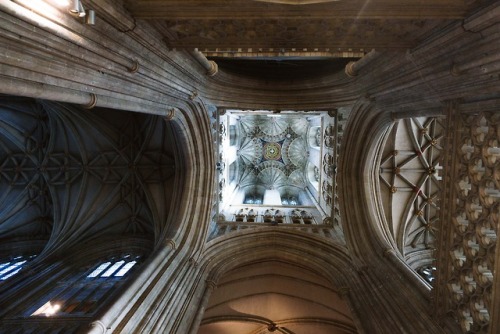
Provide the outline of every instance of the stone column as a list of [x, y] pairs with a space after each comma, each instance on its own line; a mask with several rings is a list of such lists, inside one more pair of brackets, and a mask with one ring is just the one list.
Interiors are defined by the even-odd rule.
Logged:
[[201, 300], [199, 303], [199, 308], [194, 319], [193, 320], [189, 333], [192, 334], [196, 334], [200, 325], [201, 321], [203, 318], [205, 312], [205, 308], [208, 303], [209, 300], [212, 293], [216, 286], [215, 282], [211, 280], [207, 280], [206, 282], [206, 286]]

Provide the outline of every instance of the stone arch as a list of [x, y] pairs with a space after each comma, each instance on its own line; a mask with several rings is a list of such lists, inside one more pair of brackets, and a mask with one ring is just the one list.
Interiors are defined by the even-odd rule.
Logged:
[[[195, 248], [199, 245], [189, 240], [202, 240], [207, 232], [210, 212], [206, 209], [211, 203], [211, 187], [201, 188], [196, 186], [197, 182], [210, 184], [213, 179], [213, 170], [204, 166], [214, 165], [213, 151], [210, 145], [208, 120], [202, 104], [190, 103], [177, 110], [171, 117], [165, 118], [155, 115], [134, 114], [138, 116], [155, 119], [149, 130], [169, 128], [173, 145], [172, 154], [176, 160], [175, 167], [176, 177], [167, 185], [151, 186], [143, 201], [153, 208], [159, 206], [165, 197], [160, 194], [168, 192], [172, 193], [170, 209], [166, 212], [154, 215], [150, 231], [146, 239], [139, 238], [147, 254], [155, 254], [149, 258], [157, 260], [157, 252], [177, 247], [186, 249]], [[38, 272], [49, 272], [66, 271], [63, 259], [67, 255], [84, 253], [90, 257], [92, 250], [101, 255], [110, 251], [131, 248], [126, 241], [131, 239], [126, 234], [121, 235], [119, 230], [110, 226], [110, 233], [100, 233], [97, 224], [92, 226], [94, 230], [85, 232], [84, 237], [76, 239], [69, 243], [52, 243], [57, 246], [49, 248], [27, 268], [26, 272], [14, 281], [2, 284], [2, 291], [8, 291], [10, 287], [20, 283], [29, 290], [37, 285]], [[21, 296], [29, 294], [13, 289], [12, 293], [4, 294], [5, 298], [20, 301], [4, 312], [15, 314], [17, 310], [24, 310], [29, 301]], [[124, 308], [109, 304], [99, 311], [109, 316], [105, 323], [110, 323], [122, 314]], [[71, 109], [73, 114], [78, 110], [83, 114], [92, 113], [97, 109], [90, 111], [81, 111], [75, 106], [46, 101], [42, 104], [56, 105], [63, 114], [65, 109]], [[27, 242], [20, 242], [10, 245], [4, 243], [0, 252], [23, 248]], [[126, 303], [135, 298], [135, 294], [125, 292], [118, 297]], [[103, 133], [109, 138], [116, 137], [103, 125], [94, 131]], [[127, 282], [127, 289], [137, 290], [144, 284], [133, 281], [132, 283]], [[29, 245], [33, 250], [34, 246], [37, 252], [41, 252], [46, 243], [42, 240], [36, 244]], [[84, 116], [78, 115], [71, 121], [66, 114], [66, 119], [73, 124]], [[93, 120], [88, 118], [85, 126], [91, 126]], [[138, 304], [130, 303], [131, 308], [139, 308]], [[93, 214], [82, 209], [81, 214]], [[139, 271], [150, 270], [144, 266]], [[57, 277], [53, 276], [49, 281], [53, 282]], [[73, 126], [67, 131], [75, 131]], [[123, 111], [113, 110], [117, 114]], [[152, 131], [150, 135], [154, 136], [156, 132]], [[142, 188], [149, 185], [143, 183]], [[81, 252], [84, 248], [89, 252]], [[161, 145], [156, 141], [156, 147]], [[95, 117], [94, 121], [101, 118]]]
[[346, 250], [343, 246], [332, 244], [312, 235], [308, 235], [294, 230], [281, 231], [277, 228], [270, 227], [264, 230], [254, 229], [235, 237], [230, 235], [215, 239], [207, 244], [207, 249], [200, 257], [200, 263], [205, 258], [210, 258], [209, 266], [205, 270], [208, 276], [215, 281], [225, 272], [245, 262], [256, 261], [269, 256], [276, 258], [290, 256], [292, 260], [306, 259], [311, 261], [306, 266], [339, 286], [343, 286], [348, 282], [342, 279], [345, 275], [346, 269], [353, 265]]
[[[385, 227], [383, 213], [374, 200], [376, 199], [375, 192], [378, 182], [377, 165], [373, 164], [385, 139], [386, 134], [392, 123], [389, 113], [385, 113], [373, 103], [361, 100], [354, 106], [348, 121], [338, 160], [338, 170], [339, 176], [338, 180], [339, 204], [342, 217], [342, 223], [346, 236], [346, 241], [356, 254], [364, 253], [369, 250], [370, 254], [383, 252], [387, 248], [397, 248], [394, 241]], [[365, 145], [368, 141], [374, 144], [369, 146]], [[361, 250], [361, 246], [369, 249]], [[363, 136], [358, 135], [363, 132]]]
[[[282, 287], [287, 284], [294, 286], [289, 281], [294, 279], [303, 280], [305, 284], [315, 286], [321, 282], [322, 288], [328, 290], [331, 294], [336, 296], [336, 302], [342, 305], [342, 310], [335, 310], [330, 308], [332, 319], [321, 318], [314, 321], [324, 321], [326, 328], [343, 328], [349, 333], [356, 333], [356, 327], [351, 317], [348, 305], [341, 295], [344, 293], [353, 273], [352, 264], [345, 248], [326, 242], [318, 242], [319, 238], [307, 235], [298, 231], [281, 231], [277, 228], [271, 228], [264, 230], [250, 230], [235, 237], [231, 236], [225, 236], [210, 242], [208, 248], [201, 256], [199, 262], [203, 267], [208, 286], [203, 300], [207, 303], [214, 287], [220, 282], [226, 280], [224, 285], [237, 283], [233, 278], [251, 273], [252, 270], [263, 271], [255, 276], [251, 275], [245, 279], [255, 279], [264, 287], [275, 282], [282, 282], [278, 286]], [[243, 318], [238, 316], [232, 320], [239, 322], [249, 322], [256, 326], [266, 327], [274, 324], [278, 327], [295, 326], [302, 326], [292, 319], [271, 319], [270, 317], [246, 314]], [[272, 294], [270, 305], [282, 305], [283, 300], [288, 300], [286, 290], [265, 289], [261, 291], [255, 291], [251, 298], [256, 304], [263, 300], [263, 294]], [[191, 333], [196, 333], [197, 322], [201, 321], [205, 308], [209, 304], [205, 304], [199, 309], [197, 318], [194, 322]], [[202, 323], [206, 325], [220, 320], [213, 314]], [[241, 302], [247, 297], [241, 295], [233, 298]], [[336, 318], [339, 314], [343, 314], [342, 321]], [[310, 275], [303, 278], [300, 273]], [[263, 276], [273, 278], [266, 281]], [[306, 303], [305, 301], [296, 300], [297, 303]], [[234, 281], [229, 284], [227, 280]], [[346, 311], [350, 316], [344, 315]], [[335, 317], [332, 313], [338, 313]]]
[[[415, 299], [415, 307], [422, 310], [431, 306], [429, 297], [430, 287], [405, 261], [398, 249], [396, 241], [392, 235], [387, 223], [379, 196], [377, 196], [379, 187], [379, 163], [382, 151], [393, 124], [390, 111], [386, 110], [375, 102], [362, 99], [355, 104], [345, 130], [339, 157], [339, 175], [338, 182], [340, 211], [347, 244], [353, 255], [369, 267], [371, 263], [379, 263], [373, 270], [381, 277], [386, 277], [397, 274]], [[373, 143], [367, 147], [366, 142]], [[360, 132], [365, 135], [359, 137]]]
[[[211, 213], [209, 209], [213, 203], [215, 168], [215, 157], [211, 143], [207, 106], [202, 103], [186, 102], [181, 105], [171, 120], [175, 135], [178, 140], [177, 151], [183, 162], [183, 183], [179, 186], [182, 190], [176, 195], [169, 221], [174, 220], [165, 231], [145, 265], [140, 269], [139, 278], [133, 280], [110, 308], [100, 313], [99, 319], [93, 319], [91, 333], [105, 333], [109, 327], [118, 332], [182, 332], [186, 324], [168, 321], [165, 317], [184, 317], [182, 308], [169, 309], [168, 301], [175, 300], [192, 282], [196, 277], [191, 270], [200, 267], [196, 257], [187, 255], [198, 252], [202, 244], [199, 240], [205, 240], [209, 231]], [[143, 314], [152, 308], [156, 309], [154, 316], [143, 318]], [[180, 273], [190, 271], [189, 280]], [[181, 287], [178, 289], [170, 289], [171, 285]], [[158, 308], [158, 303], [163, 304], [164, 309]], [[198, 187], [202, 183], [206, 187]], [[186, 303], [190, 300], [186, 296]]]

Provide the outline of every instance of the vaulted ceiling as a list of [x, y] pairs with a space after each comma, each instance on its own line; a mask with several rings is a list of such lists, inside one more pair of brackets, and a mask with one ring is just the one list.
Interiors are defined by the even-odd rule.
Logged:
[[245, 265], [228, 272], [219, 282], [211, 297], [198, 333], [203, 334], [216, 333], [220, 334], [235, 333], [263, 334], [272, 332], [290, 334], [297, 333], [340, 334], [357, 333], [350, 310], [338, 291], [326, 280], [317, 274], [300, 267], [277, 261], [268, 261]]
[[[239, 185], [243, 186], [260, 184], [267, 189], [278, 189], [282, 187], [295, 187], [303, 190], [307, 181], [306, 170], [309, 152], [309, 148], [306, 137], [309, 133], [310, 126], [307, 119], [302, 115], [298, 117], [279, 115], [262, 115], [260, 116], [240, 116], [239, 123], [239, 135], [238, 160], [240, 171]], [[321, 164], [317, 160], [316, 165]]]
[[178, 164], [174, 151], [174, 140], [170, 127], [161, 117], [99, 108], [91, 112], [77, 107], [45, 101], [0, 96], [0, 238], [4, 243], [26, 240], [38, 240], [49, 245], [68, 245], [72, 243], [103, 238], [133, 237], [148, 240], [151, 247], [167, 233], [172, 191]]

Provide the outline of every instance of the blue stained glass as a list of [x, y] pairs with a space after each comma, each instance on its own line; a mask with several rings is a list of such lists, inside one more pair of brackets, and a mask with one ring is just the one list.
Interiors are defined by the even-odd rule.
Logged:
[[5, 280], [10, 277], [14, 275], [21, 270], [22, 266], [26, 261], [27, 260], [22, 260], [24, 261], [19, 261], [11, 264], [4, 268], [0, 271], [0, 280]]

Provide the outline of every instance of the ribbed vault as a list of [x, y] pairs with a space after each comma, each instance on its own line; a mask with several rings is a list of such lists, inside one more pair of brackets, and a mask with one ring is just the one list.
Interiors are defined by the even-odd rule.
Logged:
[[0, 100], [0, 153], [2, 162], [0, 166], [1, 200], [0, 237], [5, 241], [41, 239], [47, 242], [47, 249], [62, 249], [67, 245], [102, 238], [124, 236], [150, 240], [151, 248], [167, 232], [172, 190], [172, 184], [178, 187], [175, 182], [181, 162], [176, 156], [174, 135], [170, 126], [161, 117], [103, 109], [88, 111], [71, 106], [43, 101], [5, 97]]
[[405, 119], [396, 123], [388, 138], [380, 161], [380, 180], [381, 186], [380, 196], [389, 228], [399, 250], [409, 265], [416, 270], [421, 269], [425, 266], [432, 266], [438, 222], [439, 208], [439, 201], [442, 189], [441, 181], [442, 177], [441, 164], [444, 132], [443, 119], [430, 117], [424, 118]]

